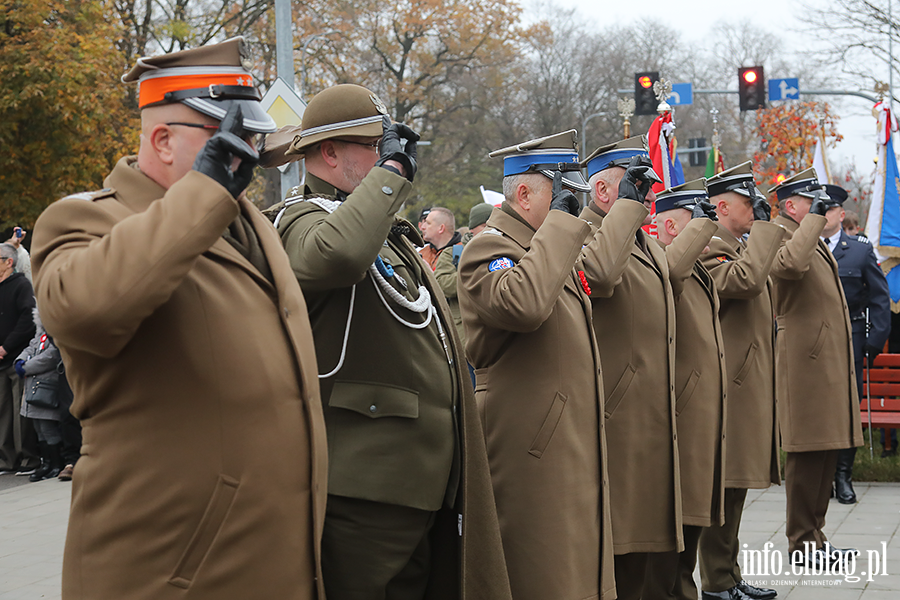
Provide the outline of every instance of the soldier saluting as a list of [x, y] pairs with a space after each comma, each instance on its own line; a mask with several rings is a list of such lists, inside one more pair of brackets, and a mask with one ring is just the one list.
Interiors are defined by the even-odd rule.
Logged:
[[503, 600], [509, 597], [483, 439], [464, 358], [449, 309], [431, 270], [414, 250], [423, 243], [416, 227], [395, 215], [409, 195], [417, 169], [416, 134], [408, 126], [392, 122], [382, 101], [367, 88], [345, 83], [317, 93], [306, 108], [302, 124], [286, 142], [264, 154], [269, 165], [305, 158], [307, 173], [305, 184], [269, 210], [308, 304], [320, 372], [319, 379], [329, 443], [328, 503], [322, 544], [324, 583], [329, 600], [360, 599], [414, 600], [465, 596]]

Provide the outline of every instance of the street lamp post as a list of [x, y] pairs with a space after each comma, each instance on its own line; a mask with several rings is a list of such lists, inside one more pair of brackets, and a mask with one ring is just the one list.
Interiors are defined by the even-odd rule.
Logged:
[[337, 30], [329, 30], [329, 31], [313, 35], [309, 37], [302, 47], [301, 52], [301, 67], [300, 98], [304, 99], [307, 80], [306, 55], [310, 44], [315, 40], [332, 34], [339, 33]]

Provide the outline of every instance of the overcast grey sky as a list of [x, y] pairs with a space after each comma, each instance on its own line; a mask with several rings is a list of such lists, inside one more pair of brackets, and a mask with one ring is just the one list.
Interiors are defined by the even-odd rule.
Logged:
[[[683, 35], [684, 41], [702, 44], [716, 22], [722, 19], [730, 21], [748, 20], [760, 28], [779, 38], [789, 52], [809, 49], [822, 42], [822, 36], [809, 31], [798, 17], [804, 9], [799, 0], [748, 0], [744, 1], [726, 0], [644, 0], [637, 2], [598, 0], [553, 0], [561, 7], [574, 8], [586, 21], [602, 28], [606, 24], [626, 24], [643, 17], [649, 17], [663, 21]], [[841, 118], [838, 127], [845, 140], [827, 157], [832, 168], [853, 160], [862, 174], [872, 170], [875, 153], [874, 134], [875, 122], [871, 114], [871, 104], [865, 99], [824, 97], [833, 104]], [[789, 77], [792, 75], [766, 72], [767, 77]], [[805, 3], [825, 4], [829, 0], [809, 0]], [[737, 89], [737, 74], [732, 88]]]

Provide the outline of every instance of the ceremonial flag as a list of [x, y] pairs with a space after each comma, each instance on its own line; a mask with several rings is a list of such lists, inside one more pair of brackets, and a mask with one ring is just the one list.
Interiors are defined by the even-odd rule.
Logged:
[[480, 188], [480, 189], [484, 202], [485, 202], [494, 206], [500, 206], [504, 200], [504, 196], [500, 193], [495, 191], [485, 189], [483, 185]]
[[897, 122], [886, 102], [880, 102], [875, 105], [874, 112], [878, 115], [877, 136], [878, 162], [876, 170], [873, 196], [867, 219], [866, 230], [867, 236], [873, 245], [890, 288], [892, 311], [900, 313], [900, 188], [898, 168], [892, 140], [894, 131], [898, 130]]
[[709, 153], [704, 177], [709, 178], [725, 170], [723, 158], [722, 154], [718, 150], [717, 148], [713, 148]]
[[[683, 169], [677, 154], [677, 142], [675, 136], [675, 126], [672, 120], [672, 112], [665, 112], [654, 120], [648, 132], [649, 155], [653, 164], [654, 171], [663, 179], [663, 183], [653, 183], [652, 190], [657, 193], [685, 182]], [[649, 234], [656, 237], [655, 217], [651, 224], [642, 228]], [[655, 214], [655, 203], [651, 208], [651, 214]]]
[[825, 158], [825, 151], [824, 130], [820, 127], [819, 135], [819, 139], [817, 142], [812, 166], [815, 168], [819, 183], [832, 183], [826, 159]]

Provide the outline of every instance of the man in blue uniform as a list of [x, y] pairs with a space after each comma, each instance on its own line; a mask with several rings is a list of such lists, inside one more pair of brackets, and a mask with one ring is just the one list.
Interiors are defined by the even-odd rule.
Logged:
[[[820, 235], [835, 257], [851, 320], [856, 379], [860, 398], [863, 398], [863, 358], [867, 356], [870, 361], [881, 352], [890, 332], [890, 298], [886, 279], [877, 262], [872, 245], [864, 236], [851, 236], [843, 231], [842, 224], [845, 214], [842, 205], [848, 196], [847, 190], [835, 185], [825, 185], [828, 195], [840, 204], [828, 209], [825, 215], [828, 222]], [[857, 499], [851, 484], [852, 468], [856, 447], [839, 450], [835, 481], [835, 496], [841, 504], [854, 504]]]

